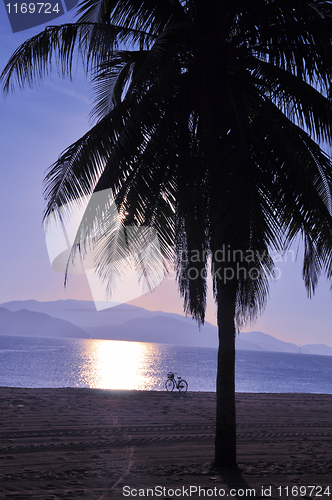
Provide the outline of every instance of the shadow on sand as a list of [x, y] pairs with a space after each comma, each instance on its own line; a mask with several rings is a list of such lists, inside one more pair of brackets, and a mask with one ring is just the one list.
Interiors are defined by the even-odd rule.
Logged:
[[240, 499], [253, 497], [257, 499], [266, 498], [262, 490], [262, 487], [250, 486], [243, 476], [243, 472], [238, 466], [230, 468], [217, 467], [211, 464], [210, 473], [218, 477], [222, 483], [226, 485], [230, 493], [226, 492], [226, 496], [236, 499]]

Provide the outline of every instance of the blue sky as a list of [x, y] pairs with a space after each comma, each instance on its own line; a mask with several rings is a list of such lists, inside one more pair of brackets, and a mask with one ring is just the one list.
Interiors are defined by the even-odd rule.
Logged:
[[[67, 290], [63, 286], [63, 276], [52, 270], [48, 258], [42, 224], [44, 204], [42, 193], [42, 183], [46, 168], [52, 164], [63, 150], [89, 129], [88, 115], [91, 108], [88, 85], [80, 69], [73, 81], [60, 79], [56, 72], [40, 86], [34, 89], [18, 90], [4, 98], [0, 97], [0, 157], [1, 179], [0, 190], [1, 228], [0, 265], [1, 278], [0, 303], [12, 300], [36, 299], [41, 301], [71, 298], [93, 300], [85, 276], [70, 276]], [[301, 248], [295, 263], [290, 253], [287, 262], [276, 262], [281, 271], [280, 279], [271, 284], [270, 300], [264, 313], [255, 324], [247, 326], [246, 330], [260, 330], [287, 341], [299, 344], [312, 343], [323, 343], [332, 346], [332, 301], [328, 283], [322, 277], [315, 296], [308, 300], [301, 276]], [[165, 280], [153, 293], [135, 300], [134, 304], [151, 309], [162, 310], [182, 314], [182, 302], [177, 292], [177, 286], [173, 280]], [[0, 2], [0, 65], [1, 71], [15, 49], [28, 38], [39, 32], [43, 26], [15, 34], [11, 32], [4, 5]], [[215, 307], [211, 295], [207, 313], [207, 320], [215, 324]], [[61, 17], [58, 22], [68, 22], [72, 15]]]

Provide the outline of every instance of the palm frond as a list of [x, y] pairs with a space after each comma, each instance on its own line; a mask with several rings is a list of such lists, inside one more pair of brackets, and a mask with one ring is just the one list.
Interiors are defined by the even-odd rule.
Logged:
[[307, 130], [310, 135], [318, 141], [330, 141], [332, 137], [332, 108], [330, 100], [318, 90], [305, 81], [289, 72], [262, 61], [253, 60], [253, 69], [254, 88], [259, 91], [273, 102], [285, 115], [289, 119]]
[[113, 26], [97, 25], [89, 23], [83, 24], [68, 24], [60, 26], [49, 26], [44, 31], [28, 40], [14, 52], [2, 73], [1, 78], [5, 93], [13, 90], [16, 84], [22, 89], [26, 84], [31, 87], [40, 82], [52, 71], [54, 62], [61, 76], [67, 75], [72, 76], [74, 56], [82, 58], [86, 65], [86, 69], [97, 64], [111, 57], [117, 32]]
[[[148, 33], [152, 36], [156, 36], [164, 30], [171, 23], [184, 21], [184, 11], [180, 1], [163, 0], [156, 2], [152, 2], [148, 0], [129, 0], [125, 1], [113, 0], [84, 0], [79, 4], [78, 15], [78, 22], [93, 22], [110, 24], [116, 24], [142, 34], [134, 40], [143, 43], [146, 39], [144, 33]], [[123, 36], [122, 41], [126, 41], [127, 37]]]

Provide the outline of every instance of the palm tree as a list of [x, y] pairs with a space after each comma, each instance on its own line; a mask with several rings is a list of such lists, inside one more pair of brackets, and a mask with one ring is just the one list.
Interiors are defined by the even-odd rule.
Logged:
[[[82, 58], [87, 74], [91, 75], [95, 98], [93, 113], [96, 122], [89, 132], [68, 148], [50, 168], [45, 180], [46, 216], [72, 199], [108, 188], [113, 191], [124, 225], [147, 225], [156, 230], [165, 262], [173, 259], [185, 312], [203, 324], [206, 305], [206, 273], [211, 262], [219, 335], [215, 453], [215, 466], [236, 466], [235, 370], [235, 332], [264, 309], [273, 275], [272, 251], [284, 252], [299, 235], [304, 241], [303, 277], [309, 295], [314, 292], [321, 271], [331, 278], [332, 272], [331, 160], [319, 144], [332, 138], [332, 117], [329, 85], [332, 74], [332, 7], [330, 2], [314, 0], [208, 0], [204, 2], [197, 0], [82, 0], [76, 23], [49, 27], [17, 48], [2, 74], [5, 92], [14, 86], [34, 85], [46, 76], [54, 59], [63, 74], [71, 74], [75, 53]], [[107, 278], [114, 241], [109, 240], [100, 255], [99, 271]]]

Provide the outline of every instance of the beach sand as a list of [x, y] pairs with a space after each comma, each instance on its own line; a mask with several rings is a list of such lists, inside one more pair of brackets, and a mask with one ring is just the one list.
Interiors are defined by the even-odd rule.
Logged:
[[[332, 497], [332, 395], [294, 394], [237, 394], [238, 470], [215, 472], [210, 466], [213, 459], [215, 410], [215, 393], [178, 393], [64, 388], [46, 389], [0, 388], [0, 465], [0, 499], [73, 499], [82, 498], [90, 500], [114, 498], [205, 498], [219, 498], [224, 488], [226, 497], [231, 488], [237, 488], [238, 498], [245, 498], [245, 489], [255, 488], [256, 497], [275, 498], [293, 498], [291, 487], [298, 487], [306, 497], [328, 499], [328, 485]], [[304, 486], [315, 486], [305, 491]], [[262, 485], [266, 491], [262, 496]]]

